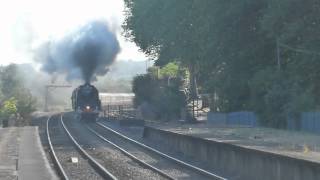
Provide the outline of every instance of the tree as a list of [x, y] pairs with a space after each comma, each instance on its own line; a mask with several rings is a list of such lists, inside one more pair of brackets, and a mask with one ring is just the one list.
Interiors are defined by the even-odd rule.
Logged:
[[[320, 14], [318, 10], [320, 6], [320, 2], [313, 0], [306, 2], [302, 0], [273, 0], [269, 1], [265, 0], [255, 1], [250, 0], [232, 1], [202, 0], [204, 1], [188, 0], [182, 2], [178, 0], [165, 0], [160, 2], [156, 0], [125, 0], [127, 8], [127, 14], [124, 26], [126, 36], [137, 44], [141, 50], [156, 60], [156, 65], [163, 67], [175, 61], [181, 66], [187, 67], [192, 76], [197, 78], [201, 89], [217, 97], [214, 110], [227, 112], [234, 111], [251, 110], [256, 111], [266, 125], [278, 127], [284, 127], [286, 117], [293, 114], [297, 116], [299, 112], [306, 110], [314, 110], [319, 108], [320, 96], [320, 74], [318, 70], [320, 66], [319, 55], [319, 35], [320, 23], [318, 18]], [[276, 64], [280, 61], [281, 68]]]
[[134, 79], [132, 83], [132, 91], [135, 95], [134, 103], [136, 107], [140, 105], [144, 102], [151, 102], [152, 97], [155, 93], [154, 94], [156, 87], [155, 80], [150, 74], [146, 74], [144, 75], [137, 75]]
[[7, 122], [10, 116], [14, 115], [18, 115], [24, 119], [28, 119], [31, 113], [35, 111], [36, 99], [33, 97], [28, 89], [24, 88], [22, 78], [19, 74], [18, 70], [17, 65], [12, 64], [5, 67], [2, 67], [0, 73], [0, 101], [1, 99], [0, 113], [1, 119]]
[[[214, 84], [214, 88], [208, 87], [202, 88], [209, 91], [213, 89], [222, 97], [228, 97], [229, 99], [225, 101], [223, 109], [227, 110], [242, 109], [248, 109], [248, 102], [243, 104], [243, 101], [248, 99], [248, 80], [254, 72], [251, 68], [256, 68], [254, 61], [257, 54], [266, 54], [265, 59], [260, 61], [270, 65], [270, 61], [265, 61], [268, 57], [273, 56], [265, 52], [263, 47], [256, 45], [261, 41], [267, 42], [265, 38], [260, 38], [258, 30], [259, 20], [261, 16], [261, 11], [266, 7], [266, 3], [262, 1], [257, 2], [248, 0], [236, 2], [221, 2], [209, 0], [201, 1], [188, 0], [183, 3], [177, 0], [171, 1], [163, 1], [160, 3], [156, 1], [148, 1], [148, 3], [141, 0], [127, 0], [126, 3], [129, 10], [125, 25], [126, 33], [144, 52], [157, 59], [156, 64], [162, 66], [173, 60], [181, 62], [181, 65], [188, 67], [191, 75], [201, 79], [200, 86]], [[235, 87], [240, 91], [234, 92]]]
[[22, 84], [21, 77], [19, 77], [19, 75], [17, 65], [13, 64], [11, 64], [7, 66], [2, 68], [0, 74], [0, 80], [2, 85], [1, 87], [1, 91], [5, 97], [10, 98], [14, 96], [19, 90], [23, 89]]
[[165, 66], [162, 68], [161, 67], [160, 75], [163, 77], [167, 77], [171, 78], [173, 77], [177, 77], [179, 69], [179, 67], [176, 63], [170, 62], [172, 63], [169, 63]]
[[[133, 92], [135, 95], [134, 103], [136, 107], [148, 104], [149, 112], [151, 109], [158, 119], [165, 119], [167, 120], [179, 116], [181, 108], [185, 106], [186, 99], [180, 90], [181, 84], [181, 80], [178, 76], [179, 72], [176, 64], [172, 63], [164, 67], [159, 69], [154, 67], [150, 68], [148, 74], [140, 75], [136, 76], [133, 81]], [[157, 75], [161, 73], [161, 76]]]
[[16, 105], [17, 109], [17, 111], [22, 118], [26, 119], [30, 118], [30, 114], [36, 110], [36, 100], [27, 89], [23, 89], [25, 90], [21, 90], [18, 94], [16, 94], [17, 101]]

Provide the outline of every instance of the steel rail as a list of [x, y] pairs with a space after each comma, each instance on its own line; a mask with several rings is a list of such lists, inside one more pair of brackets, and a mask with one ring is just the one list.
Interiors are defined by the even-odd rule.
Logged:
[[117, 180], [117, 178], [112, 174], [103, 166], [98, 162], [82, 148], [72, 135], [66, 126], [63, 121], [63, 115], [61, 115], [61, 117], [60, 121], [65, 131], [68, 135], [71, 140], [82, 155], [84, 155], [89, 161], [89, 162], [95, 169], [101, 175], [106, 179], [111, 180]]
[[108, 127], [100, 122], [96, 122], [99, 126], [111, 132], [119, 137], [120, 137], [145, 149], [152, 152], [157, 154], [172, 161], [185, 167], [198, 172], [208, 177], [213, 178], [219, 180], [228, 180], [225, 178], [207, 171], [198, 167], [192, 165], [170, 156], [157, 150], [139, 142], [128, 137]]
[[136, 162], [141, 165], [154, 171], [158, 173], [166, 178], [171, 179], [169, 180], [174, 180], [176, 179], [161, 170], [141, 160], [124, 149], [107, 139], [97, 132], [90, 127], [88, 126], [86, 126], [88, 129], [90, 131], [102, 140], [110, 144], [119, 150], [123, 153], [128, 156]]
[[53, 160], [53, 161], [57, 168], [57, 170], [61, 178], [61, 179], [68, 180], [69, 180], [69, 179], [60, 162], [59, 161], [57, 156], [54, 150], [52, 143], [50, 134], [49, 129], [49, 121], [51, 120], [52, 116], [49, 116], [46, 123], [46, 133], [49, 146], [50, 150], [50, 154]]

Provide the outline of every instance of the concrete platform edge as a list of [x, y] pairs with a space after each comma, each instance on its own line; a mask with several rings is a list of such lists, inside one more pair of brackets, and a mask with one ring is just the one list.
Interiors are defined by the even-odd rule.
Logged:
[[226, 172], [226, 173], [241, 177], [241, 179], [254, 179], [267, 180], [271, 179], [278, 180], [297, 180], [301, 179], [308, 180], [315, 180], [320, 179], [320, 163], [313, 162], [272, 153], [243, 147], [227, 143], [214, 141], [188, 135], [184, 135], [161, 129], [145, 126], [143, 137], [160, 143], [164, 143], [164, 147], [169, 147], [173, 150], [181, 153], [187, 157], [192, 157], [207, 163], [212, 170], [217, 170]]
[[[38, 127], [28, 127], [30, 126], [21, 128], [20, 137], [19, 151], [18, 170], [18, 176], [19, 180], [27, 179], [26, 180], [32, 179], [35, 180], [40, 180], [47, 179], [54, 180], [58, 179], [56, 174], [50, 165], [46, 155], [39, 136], [39, 132]], [[29, 147], [33, 145], [35, 147]]]

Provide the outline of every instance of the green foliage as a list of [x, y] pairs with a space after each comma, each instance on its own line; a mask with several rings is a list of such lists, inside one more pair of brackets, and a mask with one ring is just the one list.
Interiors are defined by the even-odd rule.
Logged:
[[0, 107], [0, 118], [6, 122], [10, 116], [14, 115], [18, 115], [24, 119], [28, 118], [31, 113], [35, 111], [36, 100], [31, 94], [29, 90], [23, 87], [22, 79], [19, 75], [17, 66], [13, 64], [5, 67], [1, 67], [0, 72], [0, 99], [2, 103]]
[[19, 75], [17, 66], [13, 64], [11, 64], [6, 67], [2, 68], [0, 74], [1, 72], [0, 80], [2, 85], [1, 87], [1, 91], [5, 97], [13, 97], [18, 91], [22, 89], [22, 84], [21, 79], [22, 79]]
[[[237, 1], [197, 0], [186, 0], [182, 2], [178, 0], [124, 0], [127, 7], [127, 15], [124, 26], [126, 36], [137, 44], [141, 50], [156, 60], [156, 65], [163, 66], [178, 62], [179, 66], [187, 67], [198, 79], [199, 86], [202, 90], [215, 96], [213, 106], [215, 111], [232, 111], [251, 110], [257, 112], [263, 124], [276, 127], [286, 127], [285, 119], [289, 116], [298, 117], [300, 112], [304, 111], [319, 110], [320, 100], [320, 63], [319, 58], [320, 26], [319, 15], [320, 2], [316, 0], [305, 1], [301, 0], [262, 0], [258, 1], [248, 0]], [[279, 46], [279, 53], [281, 69], [277, 67], [277, 41]], [[173, 67], [172, 71], [177, 71]]]
[[[132, 90], [135, 95], [134, 103], [136, 107], [141, 106], [144, 102], [149, 104], [157, 110], [154, 112], [158, 118], [168, 119], [169, 118], [178, 117], [180, 112], [181, 108], [185, 106], [185, 98], [179, 90], [180, 84], [179, 80], [173, 81], [169, 84], [166, 83], [166, 77], [159, 78], [154, 75], [152, 70], [155, 68], [151, 68], [148, 74], [140, 75], [136, 76], [133, 81]], [[171, 69], [166, 67], [166, 72]]]
[[160, 76], [160, 68], [157, 66], [152, 66], [147, 69], [147, 73], [151, 75], [151, 76], [155, 78], [159, 78]]
[[17, 102], [15, 98], [11, 98], [9, 99], [5, 101], [4, 100], [3, 106], [0, 111], [1, 113], [1, 117], [5, 119], [8, 119], [11, 115], [15, 115], [17, 112]]
[[28, 90], [24, 89], [25, 90], [21, 90], [18, 94], [16, 94], [17, 101], [16, 108], [17, 106], [17, 111], [21, 117], [26, 119], [27, 118], [31, 115], [30, 114], [36, 110], [36, 100], [31, 94]]
[[181, 108], [185, 106], [185, 100], [183, 94], [181, 94], [177, 88], [170, 86], [164, 86], [156, 89], [153, 96], [152, 95], [151, 104], [153, 104], [158, 110], [158, 114], [157, 114], [159, 118], [165, 118], [166, 120], [179, 117]]
[[160, 73], [161, 77], [177, 77], [178, 75], [179, 70], [179, 66], [175, 63], [171, 62], [169, 63], [165, 66], [162, 68], [161, 69]]
[[154, 78], [149, 74], [144, 74], [146, 75], [139, 75], [134, 78], [132, 85], [132, 90], [135, 95], [134, 104], [137, 106], [141, 104], [146, 101], [147, 102], [151, 102], [153, 96], [156, 88], [156, 82]]

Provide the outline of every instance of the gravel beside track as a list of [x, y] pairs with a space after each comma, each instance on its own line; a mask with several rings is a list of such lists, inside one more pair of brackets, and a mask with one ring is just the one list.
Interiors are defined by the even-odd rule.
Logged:
[[[56, 154], [69, 179], [81, 179], [85, 180], [89, 179], [96, 180], [103, 179], [92, 167], [88, 162], [87, 160], [83, 158], [75, 148], [67, 135], [62, 128], [60, 122], [60, 116], [55, 115], [57, 116], [53, 116], [49, 123], [49, 131], [51, 138], [52, 144], [54, 148]], [[72, 157], [76, 157], [80, 160], [79, 161], [78, 163], [71, 163], [70, 158]]]
[[113, 175], [119, 179], [130, 180], [141, 180], [148, 179], [152, 180], [167, 179], [156, 173], [143, 167], [138, 164], [118, 150], [109, 144], [102, 141], [96, 136], [86, 128], [84, 123], [74, 119], [71, 114], [66, 114], [64, 117], [64, 122], [69, 130], [78, 142], [86, 151], [100, 163], [106, 167]]

